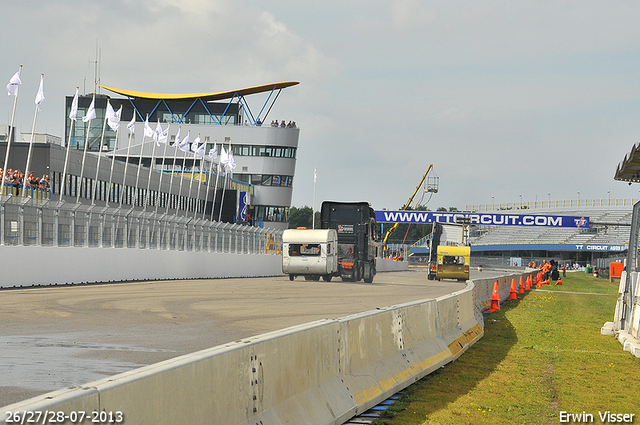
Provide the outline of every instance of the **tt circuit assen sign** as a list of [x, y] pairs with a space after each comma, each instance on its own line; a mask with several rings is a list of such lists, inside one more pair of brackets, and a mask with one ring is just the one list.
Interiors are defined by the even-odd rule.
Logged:
[[542, 226], [553, 227], [589, 228], [589, 217], [565, 216], [543, 215], [507, 214], [481, 213], [445, 212], [410, 211], [375, 211], [376, 215], [376, 221], [383, 223], [408, 223], [421, 224], [437, 222], [446, 223], [453, 223], [466, 222], [477, 225], [502, 225], [540, 227]]

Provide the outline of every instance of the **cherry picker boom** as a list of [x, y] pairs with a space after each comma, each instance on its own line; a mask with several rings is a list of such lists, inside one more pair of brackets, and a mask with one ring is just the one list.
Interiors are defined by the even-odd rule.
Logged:
[[[403, 211], [408, 209], [411, 205], [419, 189], [420, 189], [432, 168], [433, 168], [433, 164], [430, 164], [427, 170], [411, 196], [408, 201], [401, 210]], [[383, 246], [386, 247], [387, 241], [390, 235], [395, 232], [400, 223], [395, 223], [386, 233], [383, 239]], [[424, 192], [430, 192], [435, 193], [438, 191], [438, 187], [437, 180], [434, 180], [434, 185], [428, 185]]]

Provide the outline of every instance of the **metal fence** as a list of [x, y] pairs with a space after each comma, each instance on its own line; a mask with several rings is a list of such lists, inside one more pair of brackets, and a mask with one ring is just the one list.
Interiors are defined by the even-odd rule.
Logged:
[[33, 197], [17, 197], [9, 196], [0, 200], [0, 245], [69, 247], [124, 248], [152, 249], [199, 252], [219, 252], [245, 254], [280, 254], [283, 230], [271, 229], [151, 212], [138, 209], [99, 207], [83, 204], [72, 204]]

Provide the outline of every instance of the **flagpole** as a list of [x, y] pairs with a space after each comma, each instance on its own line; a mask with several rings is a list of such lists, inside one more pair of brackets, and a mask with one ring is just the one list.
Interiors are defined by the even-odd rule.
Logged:
[[195, 174], [195, 170], [196, 152], [192, 150], [195, 143], [196, 148], [200, 148], [199, 147], [195, 142], [200, 140], [199, 139], [200, 134], [198, 134], [198, 136], [195, 140], [191, 150], [194, 152], [194, 161], [192, 167], [192, 175], [190, 180], [187, 204], [187, 213], [188, 211], [188, 206], [190, 202], [190, 198], [192, 189], [192, 186]]
[[111, 190], [111, 189], [113, 182], [113, 177], [115, 158], [115, 153], [118, 147], [117, 148], [119, 137], [119, 132], [120, 126], [119, 126], [116, 131], [116, 135], [115, 139], [116, 141], [113, 152], [112, 153], [112, 157], [110, 171], [109, 182], [107, 187], [106, 200], [106, 206], [110, 205], [109, 204], [109, 197]]
[[[175, 173], [175, 166], [177, 155], [177, 150], [173, 155], [173, 159], [172, 164], [171, 173], [168, 191], [168, 198], [166, 206], [166, 210], [165, 214], [168, 214], [171, 199], [172, 195], [171, 191], [173, 178]], [[179, 129], [174, 141], [174, 145], [172, 146], [175, 151], [176, 146], [179, 146], [180, 141], [179, 139], [181, 127], [179, 125]]]
[[[62, 202], [64, 190], [66, 186], [66, 176], [68, 164], [69, 155], [70, 151], [70, 142], [76, 120], [76, 116], [72, 114], [74, 114], [73, 107], [72, 103], [72, 110], [69, 117], [71, 121], [68, 140], [66, 148], [65, 163], [64, 161], [63, 171], [60, 188], [60, 196], [59, 201]], [[79, 87], [76, 87], [76, 97], [73, 99], [77, 99]]]
[[102, 134], [100, 140], [98, 148], [98, 156], [96, 168], [95, 178], [92, 186], [93, 188], [91, 196], [92, 205], [95, 205], [95, 197], [98, 179], [99, 169], [100, 164], [102, 155], [102, 147], [108, 118], [105, 113], [105, 118], [103, 124]]
[[[33, 141], [35, 129], [36, 120], [38, 112], [40, 108], [39, 104], [36, 100], [36, 107], [32, 129], [31, 136], [27, 158], [27, 159], [23, 181], [22, 195], [24, 198], [25, 194], [26, 186], [29, 170], [31, 164], [31, 160], [33, 145]], [[42, 89], [43, 80], [44, 74], [41, 74], [41, 78], [40, 89]], [[41, 91], [37, 94], [40, 95]]]
[[314, 167], [314, 178], [313, 195], [313, 199], [312, 218], [312, 229], [315, 229], [315, 213], [316, 193], [316, 182], [317, 180], [316, 167]]
[[[225, 164], [225, 169], [226, 167], [225, 174], [225, 180], [223, 186], [223, 190], [221, 198], [221, 204], [219, 213], [219, 217], [218, 221], [221, 221], [222, 208], [223, 206], [224, 196], [228, 180], [228, 176], [229, 172], [227, 165], [229, 164]], [[231, 147], [231, 143], [229, 143], [229, 145], [227, 155], [230, 155]]]
[[[150, 186], [152, 175], [152, 170], [154, 167], [154, 163], [155, 151], [158, 144], [158, 140], [154, 140], [151, 159], [149, 169], [147, 187], [144, 199], [143, 209], [146, 210], [146, 208], [148, 204], [147, 200], [149, 199], [150, 201]], [[158, 126], [160, 126], [159, 121], [158, 119]], [[160, 136], [156, 134], [156, 138]]]
[[[166, 130], [167, 134], [167, 138], [165, 140], [161, 166], [159, 182], [158, 196], [158, 200], [156, 203], [155, 213], [159, 212], [158, 211], [159, 204], [161, 203], [161, 197], [160, 192], [162, 189], [162, 183], [164, 172], [164, 164], [166, 157], [167, 146], [169, 143], [168, 136], [169, 138], [170, 122]], [[164, 131], [163, 134], [164, 136]]]
[[[87, 119], [87, 127], [82, 161], [81, 170], [79, 181], [80, 186], [77, 191], [77, 195], [76, 204], [80, 203], [79, 202], [80, 193], [82, 188], [82, 182], [85, 162], [88, 142], [89, 135], [92, 118]], [[95, 99], [95, 94], [94, 92], [92, 104], [94, 105]]]
[[[205, 218], [206, 207], [208, 200], [208, 196], [209, 190], [208, 186], [210, 186], [209, 181], [210, 183], [213, 168], [214, 158], [209, 155], [209, 156], [211, 160], [209, 173], [207, 177], [207, 187], [206, 191], [205, 202], [203, 210], [202, 219], [203, 221]], [[213, 208], [215, 205], [215, 197], [214, 200], [212, 208], [212, 215], [213, 213]], [[217, 149], [216, 143], [214, 143], [214, 149]]]
[[[145, 136], [146, 136], [145, 132], [143, 132], [143, 136], [141, 145], [137, 171], [136, 180], [135, 191], [136, 189], [136, 201], [138, 200], [139, 196], [139, 183], [140, 171], [142, 160], [142, 156], [144, 145]], [[136, 202], [132, 202], [132, 207], [134, 207]], [[147, 113], [147, 118], [145, 122], [146, 124], [148, 121], [148, 115]]]
[[[203, 154], [200, 161], [199, 176], [198, 187], [196, 197], [196, 202], [194, 210], [194, 219], [196, 219], [197, 214], [197, 210], [199, 203], [199, 198], [202, 180], [202, 171], [204, 159], [204, 155]], [[197, 158], [199, 152], [195, 152], [194, 156]], [[205, 149], [206, 147], [206, 142], [203, 142]], [[198, 151], [201, 150], [199, 146]]]
[[[181, 196], [184, 178], [184, 170], [186, 162], [187, 155], [187, 151], [182, 151], [184, 152], [182, 168], [181, 169], [181, 178], [179, 187], [179, 191], [176, 208], [176, 216], [179, 209], [181, 200]], [[187, 139], [188, 140], [190, 140], [189, 135], [190, 137], [190, 130], [188, 130]]]
[[[0, 199], [1, 201], [4, 194], [4, 190], [5, 178], [7, 175], [7, 166], [9, 159], [9, 155], [10, 147], [13, 136], [13, 130], [15, 114], [17, 102], [18, 93], [18, 89], [16, 86], [16, 92], [14, 97], [14, 101], [11, 122], [9, 132], [9, 136], [6, 149], [5, 160], [3, 167], [3, 175], [1, 176], [0, 191]], [[18, 77], [21, 75], [22, 65], [19, 65]], [[1, 239], [4, 240], [4, 238]]]
[[[129, 132], [128, 140], [128, 144], [125, 164], [124, 169], [122, 186], [120, 191], [119, 204], [119, 208], [122, 208], [122, 204], [123, 200], [125, 187], [126, 183], [127, 170], [129, 163], [130, 154], [130, 150], [133, 132]], [[134, 112], [134, 117], [136, 112], [134, 108], [133, 114]]]
[[[217, 172], [216, 175], [216, 184], [215, 182], [213, 201], [211, 216], [211, 221], [214, 221], [214, 216], [213, 218], [214, 213], [216, 197], [217, 193], [219, 179], [220, 169], [220, 163], [219, 161], [216, 165]], [[222, 200], [221, 203], [220, 210], [222, 207]]]

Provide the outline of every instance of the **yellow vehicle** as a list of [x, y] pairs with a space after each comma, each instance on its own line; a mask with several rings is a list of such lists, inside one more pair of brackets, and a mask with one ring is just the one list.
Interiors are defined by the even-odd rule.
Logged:
[[470, 261], [470, 247], [468, 246], [441, 245], [437, 247], [437, 262], [436, 279], [457, 279], [461, 281], [465, 281], [469, 279]]

